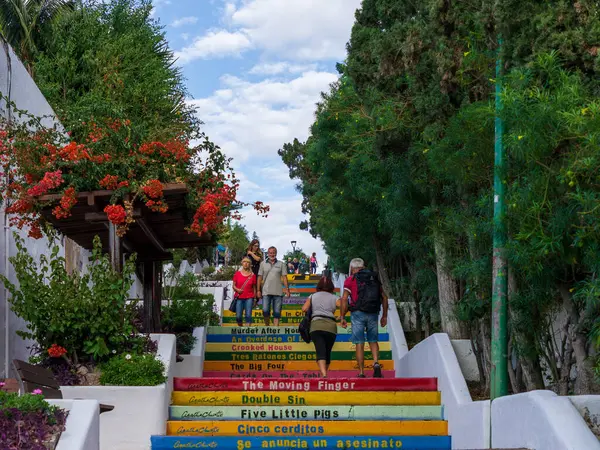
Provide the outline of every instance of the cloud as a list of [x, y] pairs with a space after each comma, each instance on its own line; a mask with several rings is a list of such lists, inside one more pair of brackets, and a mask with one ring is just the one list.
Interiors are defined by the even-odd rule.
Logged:
[[307, 60], [343, 59], [345, 55], [345, 44], [349, 37], [356, 9], [360, 7], [361, 0], [329, 0], [325, 2], [318, 0], [249, 0], [231, 13], [231, 23], [246, 33], [256, 47], [263, 49], [267, 52], [296, 59]]
[[180, 51], [175, 52], [175, 56], [182, 65], [196, 59], [204, 59], [213, 57], [240, 56], [241, 52], [252, 47], [251, 43], [246, 35], [240, 32], [230, 32], [223, 30], [213, 31], [208, 32], [203, 36], [195, 39], [192, 45], [184, 48]]
[[302, 65], [296, 64], [292, 64], [288, 62], [277, 62], [275, 63], [264, 63], [258, 64], [252, 67], [248, 73], [250, 74], [269, 75], [275, 75], [283, 73], [299, 73], [311, 70], [317, 70], [317, 64], [306, 64]]
[[226, 1], [223, 11], [223, 21], [226, 28], [219, 31], [213, 31], [197, 38], [197, 42], [203, 42], [217, 35], [243, 37], [244, 45], [235, 46], [235, 52], [220, 53], [199, 51], [195, 52], [185, 49], [180, 51], [188, 57], [181, 59], [183, 63], [196, 59], [218, 56], [227, 56], [251, 49], [258, 49], [267, 57], [277, 56], [281, 59], [287, 59], [304, 61], [341, 60], [345, 57], [345, 48], [354, 20], [354, 14], [362, 0], [328, 0], [324, 2], [320, 0], [247, 0], [242, 3], [231, 1]]
[[315, 104], [319, 101], [321, 92], [327, 90], [329, 85], [337, 79], [337, 74], [326, 72], [308, 71], [287, 82], [269, 79], [253, 83], [229, 75], [221, 78], [221, 89], [215, 91], [210, 97], [189, 101], [192, 105], [198, 108], [199, 118], [205, 123], [204, 130], [212, 140], [220, 145], [222, 149], [240, 165], [265, 158], [274, 158], [278, 160], [277, 150], [285, 143], [297, 138], [304, 139], [308, 136], [308, 128], [314, 117]]
[[198, 19], [197, 17], [193, 16], [187, 16], [174, 20], [171, 24], [171, 26], [175, 28], [180, 27], [186, 25], [193, 24], [197, 23]]
[[208, 97], [188, 101], [198, 108], [198, 116], [204, 122], [203, 131], [231, 157], [237, 175], [240, 180], [239, 199], [245, 202], [263, 201], [272, 208], [268, 218], [262, 218], [249, 208], [241, 213], [244, 217], [241, 222], [246, 226], [249, 232], [256, 231], [265, 246], [274, 245], [279, 248], [281, 254], [290, 249], [290, 240], [296, 240], [306, 253], [316, 251], [319, 261], [325, 263], [326, 257], [321, 241], [315, 239], [307, 232], [299, 229], [299, 223], [307, 218], [301, 211], [301, 198], [295, 190], [296, 180], [289, 180], [288, 169], [282, 162], [276, 151], [295, 138], [305, 140], [314, 117], [315, 104], [320, 100], [320, 93], [327, 90], [330, 84], [339, 78], [335, 73], [308, 70], [287, 81], [268, 79], [252, 82], [230, 75], [221, 76], [219, 88]]

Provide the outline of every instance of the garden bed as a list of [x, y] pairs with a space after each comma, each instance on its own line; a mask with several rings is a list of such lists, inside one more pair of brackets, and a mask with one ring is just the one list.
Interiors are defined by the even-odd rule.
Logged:
[[175, 360], [175, 336], [170, 334], [152, 334], [151, 338], [158, 342], [157, 358], [162, 361], [165, 367], [166, 382], [153, 386], [61, 386], [61, 390], [65, 399], [92, 399], [97, 400], [101, 403], [114, 406], [114, 410], [100, 415], [100, 449], [105, 450], [126, 450], [147, 449], [151, 434], [165, 434], [172, 389], [173, 371]]
[[34, 391], [34, 393], [21, 396], [17, 393], [4, 391], [3, 383], [0, 387], [0, 439], [3, 445], [2, 449], [55, 450], [67, 421], [68, 412], [60, 407], [52, 405], [45, 401], [40, 391]]

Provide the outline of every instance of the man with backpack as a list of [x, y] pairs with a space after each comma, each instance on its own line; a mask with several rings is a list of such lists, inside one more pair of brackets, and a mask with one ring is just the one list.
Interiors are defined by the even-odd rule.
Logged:
[[351, 313], [352, 341], [356, 346], [356, 355], [359, 368], [359, 378], [365, 378], [364, 371], [364, 354], [365, 334], [373, 356], [374, 378], [382, 378], [381, 367], [378, 360], [379, 356], [378, 335], [378, 324], [379, 312], [383, 305], [383, 310], [380, 323], [383, 328], [387, 325], [388, 299], [381, 287], [377, 273], [365, 269], [363, 260], [355, 257], [350, 264], [350, 276], [344, 281], [344, 291], [340, 303], [341, 325], [344, 329], [348, 326], [344, 316], [349, 309]]

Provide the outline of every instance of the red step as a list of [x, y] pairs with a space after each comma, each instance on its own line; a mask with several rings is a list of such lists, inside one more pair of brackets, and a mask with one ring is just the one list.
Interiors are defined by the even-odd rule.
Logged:
[[[240, 378], [245, 379], [250, 378], [257, 379], [261, 379], [265, 378], [270, 379], [276, 378], [289, 379], [304, 379], [321, 378], [320, 371], [315, 370], [313, 371], [298, 371], [246, 372], [214, 371], [203, 371], [203, 378], [229, 378], [236, 379]], [[329, 378], [355, 378], [358, 372], [354, 370], [329, 371]], [[383, 370], [382, 374], [385, 379], [390, 378], [395, 378], [395, 370]], [[373, 373], [372, 369], [366, 369], [365, 374], [367, 378], [372, 378]]]
[[437, 378], [350, 378], [328, 379], [291, 379], [287, 378], [259, 379], [207, 378], [188, 378], [174, 377], [174, 391], [317, 391], [321, 392], [340, 391], [437, 391]]

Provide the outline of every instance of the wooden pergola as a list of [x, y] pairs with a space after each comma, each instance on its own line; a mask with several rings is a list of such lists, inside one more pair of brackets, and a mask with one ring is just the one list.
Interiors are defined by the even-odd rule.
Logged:
[[133, 205], [135, 222], [131, 224], [125, 236], [121, 238], [116, 233], [117, 227], [108, 221], [107, 214], [102, 211], [109, 203], [115, 191], [101, 190], [79, 193], [76, 204], [71, 211], [71, 216], [65, 219], [57, 219], [52, 214], [52, 209], [60, 199], [61, 195], [46, 195], [39, 199], [49, 205], [42, 210], [42, 217], [61, 233], [87, 250], [92, 250], [94, 237], [99, 236], [102, 243], [103, 251], [109, 253], [113, 267], [117, 270], [122, 270], [124, 255], [137, 253], [137, 273], [143, 283], [144, 317], [144, 325], [147, 332], [160, 332], [160, 315], [162, 287], [162, 262], [173, 259], [169, 249], [213, 246], [217, 245], [211, 236], [199, 236], [184, 230], [192, 221], [195, 211], [191, 210], [186, 203], [187, 186], [183, 184], [164, 184], [164, 200], [168, 205], [168, 211], [164, 213], [153, 212], [140, 200]]

